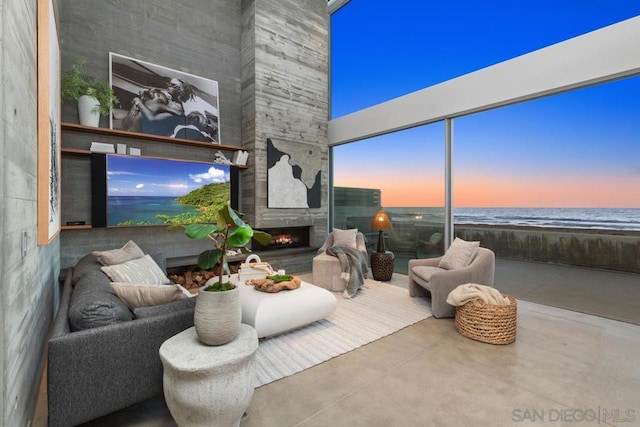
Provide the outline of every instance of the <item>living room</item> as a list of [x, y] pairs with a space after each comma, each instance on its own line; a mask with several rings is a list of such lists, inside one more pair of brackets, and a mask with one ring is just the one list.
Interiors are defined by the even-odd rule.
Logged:
[[[224, 144], [247, 150], [250, 154], [247, 167], [238, 171], [240, 186], [239, 207], [259, 228], [309, 227], [310, 247], [320, 247], [328, 232], [329, 147], [353, 139], [356, 127], [348, 120], [335, 124], [335, 138], [328, 140], [328, 19], [325, 0], [294, 2], [230, 2], [197, 0], [189, 8], [145, 2], [123, 3], [111, 1], [54, 1], [59, 31], [62, 70], [67, 70], [77, 58], [85, 60], [88, 71], [108, 80], [110, 51], [148, 62], [217, 80], [220, 86], [220, 134]], [[181, 259], [196, 256], [207, 244], [187, 239], [178, 232], [152, 227], [135, 227], [122, 230], [103, 228], [62, 230], [46, 245], [37, 244], [37, 62], [37, 4], [13, 2], [3, 7], [2, 26], [3, 61], [0, 68], [3, 84], [2, 156], [1, 199], [3, 205], [0, 265], [3, 303], [2, 334], [3, 350], [1, 367], [3, 408], [0, 417], [3, 426], [27, 425], [31, 422], [46, 352], [46, 343], [60, 299], [59, 274], [90, 251], [122, 246], [130, 238], [146, 248], [161, 250], [168, 258]], [[311, 146], [321, 165], [321, 207], [311, 209], [269, 208], [266, 153], [268, 139], [285, 144], [301, 140]], [[77, 221], [91, 222], [89, 171], [86, 157], [66, 155], [62, 162], [62, 224]], [[93, 139], [114, 144], [122, 143], [142, 149], [143, 155], [192, 160], [212, 160], [215, 150], [194, 146], [138, 141], [111, 135], [98, 137], [68, 128], [62, 132], [62, 147], [87, 150]], [[301, 251], [298, 259], [289, 260], [301, 270], [311, 271], [311, 253]], [[62, 122], [75, 124], [77, 111], [73, 105], [62, 106]], [[425, 325], [406, 332], [403, 344], [412, 348]], [[430, 324], [426, 328], [436, 336], [451, 333], [450, 324]], [[376, 354], [354, 355], [353, 363], [362, 366]], [[448, 355], [440, 353], [432, 368], [441, 368]], [[480, 350], [477, 358], [490, 360], [496, 353]], [[396, 345], [400, 336], [378, 344], [385, 347]], [[539, 315], [539, 328], [555, 328]], [[318, 381], [332, 373], [328, 368], [311, 381]], [[465, 344], [453, 341], [463, 351], [474, 351]], [[533, 334], [531, 339], [545, 340], [544, 334]], [[376, 119], [363, 118], [371, 126], [376, 127]], [[366, 130], [362, 135], [378, 133], [378, 128]], [[384, 370], [385, 364], [378, 360], [374, 366]], [[584, 351], [598, 351], [597, 344]], [[554, 409], [552, 397], [545, 404]], [[110, 127], [104, 118], [100, 127]], [[510, 355], [500, 361], [510, 364]], [[454, 389], [454, 384], [443, 384], [445, 388]], [[286, 396], [285, 385], [279, 392]], [[561, 347], [561, 338], [553, 342]], [[504, 388], [506, 394], [515, 389]], [[634, 383], [624, 390], [633, 390]]]
[[[77, 60], [84, 60], [84, 70], [109, 82], [110, 52], [218, 81], [221, 144], [250, 152], [246, 168], [239, 168], [239, 206], [257, 228], [307, 226], [311, 246], [319, 247], [327, 234], [327, 178], [328, 18], [325, 0], [290, 3], [199, 1], [184, 7], [173, 4], [53, 1], [59, 41], [61, 74]], [[26, 425], [32, 415], [48, 332], [60, 299], [59, 274], [88, 252], [118, 246], [121, 240], [134, 240], [143, 247], [162, 251], [168, 259], [193, 257], [207, 247], [207, 242], [188, 239], [183, 233], [160, 227], [130, 227], [125, 229], [73, 227], [66, 223], [92, 223], [90, 156], [62, 154], [61, 222], [64, 229], [50, 237], [48, 244], [37, 245], [36, 191], [37, 73], [37, 12], [36, 1], [4, 8], [2, 22], [7, 32], [3, 38], [4, 55], [15, 59], [3, 63], [2, 74], [14, 89], [4, 91], [4, 107], [12, 112], [11, 122], [3, 121], [3, 183], [2, 248], [25, 247], [24, 252], [2, 250], [2, 283], [13, 283], [3, 289], [3, 362], [0, 374], [4, 379], [3, 400], [3, 425]], [[281, 145], [303, 140], [315, 151], [313, 155], [321, 166], [322, 206], [312, 209], [267, 209], [266, 151], [268, 138]], [[216, 149], [194, 145], [163, 143], [76, 131], [72, 125], [78, 122], [76, 105], [64, 104], [61, 113], [63, 128], [60, 140], [63, 150], [88, 150], [94, 141], [139, 148], [143, 156], [214, 162]], [[101, 118], [100, 127], [109, 128], [108, 118]], [[310, 267], [309, 248], [302, 256]], [[230, 159], [234, 151], [223, 152]]]

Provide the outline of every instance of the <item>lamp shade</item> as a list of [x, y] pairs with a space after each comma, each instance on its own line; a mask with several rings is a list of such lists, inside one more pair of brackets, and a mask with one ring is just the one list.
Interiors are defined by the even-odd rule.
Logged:
[[391, 222], [387, 214], [383, 210], [379, 210], [376, 214], [372, 221], [371, 226], [372, 229], [381, 230], [387, 230], [392, 228]]

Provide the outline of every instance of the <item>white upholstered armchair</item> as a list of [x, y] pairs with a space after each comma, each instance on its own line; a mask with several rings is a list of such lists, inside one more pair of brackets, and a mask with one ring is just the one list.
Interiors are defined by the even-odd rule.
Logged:
[[[318, 250], [318, 255], [313, 258], [313, 264], [312, 268], [313, 278], [313, 284], [324, 288], [334, 292], [340, 292], [344, 290], [347, 284], [346, 280], [341, 277], [342, 270], [340, 262], [337, 257], [326, 254], [326, 249], [334, 245], [333, 232], [329, 234], [324, 243]], [[356, 232], [356, 246], [368, 261], [368, 255], [364, 237], [361, 232]], [[367, 276], [370, 274], [367, 271]]]
[[455, 307], [445, 302], [449, 293], [459, 285], [469, 283], [475, 283], [490, 286], [494, 285], [495, 255], [490, 249], [479, 247], [476, 255], [469, 265], [461, 268], [448, 270], [438, 267], [440, 261], [443, 257], [409, 260], [408, 266], [409, 286], [409, 292], [412, 297], [421, 296], [431, 296], [432, 312], [435, 318], [455, 317]]

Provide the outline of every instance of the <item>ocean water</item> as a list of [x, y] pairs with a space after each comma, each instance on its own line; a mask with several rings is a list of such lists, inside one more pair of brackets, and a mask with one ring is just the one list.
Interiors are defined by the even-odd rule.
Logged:
[[172, 216], [184, 213], [197, 213], [197, 209], [180, 205], [177, 201], [175, 197], [159, 197], [155, 196], [151, 197], [127, 196], [108, 196], [108, 226], [115, 226], [127, 221], [133, 221], [134, 223], [157, 224], [162, 224], [165, 222], [157, 218], [158, 213]]
[[[454, 224], [515, 225], [522, 226], [555, 227], [589, 229], [629, 230], [640, 230], [640, 209], [635, 208], [455, 208], [454, 213]], [[391, 208], [384, 209], [391, 214], [392, 221], [407, 222], [415, 221], [420, 222], [443, 222], [444, 214], [443, 208]]]

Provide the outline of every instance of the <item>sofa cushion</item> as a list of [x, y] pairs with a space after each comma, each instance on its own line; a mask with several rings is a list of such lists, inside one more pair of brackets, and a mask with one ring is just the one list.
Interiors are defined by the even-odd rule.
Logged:
[[191, 295], [186, 289], [179, 285], [161, 285], [134, 283], [117, 282], [110, 282], [111, 287], [117, 296], [131, 309], [142, 307], [152, 306], [164, 304], [174, 301], [184, 299]]
[[150, 255], [146, 255], [142, 257], [121, 264], [101, 267], [101, 270], [114, 282], [142, 283], [145, 284], [165, 284], [171, 282]]
[[140, 319], [157, 316], [166, 315], [177, 311], [186, 310], [194, 310], [197, 298], [188, 298], [160, 305], [136, 308], [133, 311], [135, 318]]
[[132, 314], [128, 308], [114, 293], [109, 284], [109, 279], [100, 271], [89, 271], [84, 274], [81, 280], [77, 282], [72, 293], [71, 298], [68, 317], [71, 330], [75, 331], [94, 328], [132, 320]]
[[433, 274], [439, 272], [445, 271], [445, 269], [437, 267], [429, 266], [416, 266], [411, 269], [412, 273], [421, 279], [428, 282], [430, 281]]
[[479, 246], [479, 242], [477, 241], [468, 242], [456, 237], [440, 261], [438, 267], [451, 270], [467, 267], [475, 257], [478, 251]]
[[93, 251], [92, 253], [102, 265], [107, 266], [121, 264], [125, 262], [143, 257], [146, 254], [139, 248], [137, 244], [130, 239], [122, 248], [103, 251]]

